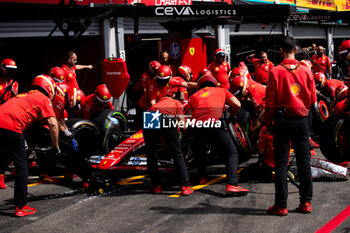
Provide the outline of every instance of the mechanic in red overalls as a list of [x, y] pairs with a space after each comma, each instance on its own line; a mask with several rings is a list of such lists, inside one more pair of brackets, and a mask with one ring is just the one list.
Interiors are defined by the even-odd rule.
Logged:
[[214, 78], [216, 78], [218, 82], [218, 86], [227, 89], [229, 89], [230, 86], [229, 81], [229, 77], [228, 75], [230, 71], [230, 67], [228, 63], [225, 60], [226, 54], [224, 50], [222, 49], [217, 49], [214, 54], [214, 61], [212, 62], [208, 65], [208, 69], [212, 72]]
[[91, 65], [78, 65], [77, 62], [77, 54], [73, 51], [68, 51], [66, 55], [64, 63], [61, 68], [66, 72], [66, 82], [69, 87], [69, 89], [74, 88], [75, 88], [79, 89], [79, 85], [77, 81], [76, 70], [89, 69], [93, 69], [93, 66]]
[[[336, 100], [334, 103], [334, 109], [330, 110], [333, 111], [335, 115], [339, 115], [344, 113], [349, 105], [350, 104], [349, 101], [350, 99], [348, 98], [349, 94], [349, 89], [345, 84], [341, 84], [341, 85], [337, 87], [335, 92]], [[330, 107], [331, 109], [331, 106]]]
[[318, 46], [317, 49], [317, 54], [313, 55], [311, 59], [312, 60], [314, 73], [315, 74], [318, 72], [320, 72], [324, 74], [326, 74], [328, 70], [329, 77], [332, 77], [332, 68], [331, 63], [328, 57], [324, 53], [324, 49], [322, 46]]
[[303, 213], [311, 213], [312, 187], [312, 181], [310, 161], [309, 140], [309, 128], [308, 117], [310, 108], [317, 100], [315, 84], [313, 75], [309, 69], [303, 66], [295, 59], [296, 47], [293, 37], [284, 37], [280, 43], [280, 48], [281, 54], [284, 59], [281, 64], [273, 68], [270, 72], [267, 86], [265, 99], [266, 107], [264, 120], [268, 132], [273, 124], [273, 128], [274, 142], [273, 140], [275, 163], [275, 204], [268, 209], [269, 214], [284, 216], [288, 215], [287, 205], [288, 191], [287, 179], [289, 146], [292, 142], [296, 156], [298, 172], [300, 179], [300, 187], [299, 191], [300, 199], [300, 204], [298, 210]]
[[255, 54], [252, 54], [246, 57], [246, 59], [254, 65], [255, 71], [255, 81], [259, 82], [260, 83], [266, 85], [269, 75], [270, 70], [274, 67], [274, 64], [270, 61], [268, 59], [267, 54], [265, 51], [261, 51], [260, 53], [260, 57], [258, 58], [254, 58]]
[[[192, 74], [192, 70], [189, 66], [185, 65], [182, 65], [178, 67], [177, 72], [177, 77], [173, 77], [176, 78], [180, 78], [180, 81], [183, 81], [190, 82], [193, 76]], [[176, 87], [171, 90], [173, 97], [174, 98], [184, 102], [188, 100], [188, 91], [186, 87]]]
[[71, 88], [67, 91], [66, 96], [66, 101], [65, 108], [68, 114], [68, 118], [70, 118], [74, 117], [79, 114], [79, 113], [85, 104], [86, 99], [85, 95], [81, 89]]
[[141, 94], [145, 93], [148, 85], [154, 77], [155, 71], [157, 69], [162, 65], [157, 61], [151, 61], [148, 66], [148, 70], [142, 74], [140, 78], [135, 86], [135, 91]]
[[15, 165], [16, 171], [14, 197], [14, 203], [16, 207], [15, 215], [18, 217], [34, 214], [37, 209], [27, 206], [27, 190], [28, 176], [27, 157], [25, 151], [25, 147], [24, 138], [22, 133], [27, 128], [35, 121], [40, 120], [46, 120], [49, 126], [52, 143], [52, 153], [59, 153], [58, 136], [58, 127], [51, 101], [55, 95], [55, 83], [48, 75], [39, 75], [33, 79], [31, 87], [32, 90], [26, 93], [20, 94], [8, 101], [0, 107], [0, 139], [2, 143], [1, 146], [5, 147]]
[[[1, 61], [0, 70], [0, 105], [1, 105], [11, 98], [18, 94], [18, 82], [13, 80], [13, 76], [15, 75], [17, 68], [17, 66], [14, 60], [10, 59], [5, 59]], [[5, 154], [3, 154], [2, 157], [2, 161], [0, 167], [0, 189], [4, 189], [6, 188], [5, 181], [5, 172], [8, 168], [8, 166], [11, 162], [9, 157]]]
[[[178, 127], [163, 128], [162, 125], [160, 129], [143, 129], [143, 134], [145, 143], [147, 159], [148, 172], [150, 176], [152, 184], [151, 193], [162, 193], [160, 173], [158, 169], [157, 158], [157, 144], [160, 136], [164, 139], [169, 149], [170, 154], [174, 161], [175, 169], [178, 182], [181, 189], [181, 195], [190, 195], [193, 191], [190, 186], [189, 176], [180, 145]], [[184, 122], [184, 116], [183, 107], [180, 101], [167, 97], [163, 97], [147, 111], [158, 112], [162, 114], [161, 118], [165, 121], [170, 122], [168, 121], [176, 122], [176, 119]]]
[[[224, 156], [225, 160], [227, 185], [225, 191], [226, 195], [247, 194], [250, 190], [238, 186], [237, 172], [238, 154], [236, 148], [221, 119], [226, 104], [232, 107], [232, 112], [235, 116], [239, 110], [241, 105], [238, 99], [226, 89], [217, 87], [217, 82], [214, 77], [204, 75], [198, 81], [198, 91], [189, 98], [189, 110], [188, 114], [192, 114], [192, 120], [196, 120], [196, 126], [192, 128], [192, 131], [194, 139], [193, 151], [198, 164], [198, 170], [200, 181], [208, 177], [205, 160], [206, 152], [205, 145], [208, 143], [212, 144], [214, 148], [219, 150], [220, 154]], [[197, 123], [202, 123], [207, 121], [214, 122], [221, 122], [221, 124], [210, 126], [206, 128], [198, 126]]]
[[101, 84], [96, 87], [94, 94], [92, 94], [88, 95], [85, 99], [85, 103], [82, 107], [77, 113], [76, 115], [83, 118], [87, 120], [92, 120], [96, 117], [104, 110], [110, 109], [111, 110], [115, 110], [115, 109], [111, 101], [112, 97], [108, 89], [105, 84]]
[[318, 72], [314, 74], [314, 78], [316, 85], [317, 90], [319, 90], [322, 95], [330, 99], [331, 103], [332, 107], [333, 106], [335, 101], [336, 101], [335, 91], [337, 87], [343, 84], [343, 82], [339, 80], [335, 79], [329, 79], [328, 81], [325, 74], [321, 72]]

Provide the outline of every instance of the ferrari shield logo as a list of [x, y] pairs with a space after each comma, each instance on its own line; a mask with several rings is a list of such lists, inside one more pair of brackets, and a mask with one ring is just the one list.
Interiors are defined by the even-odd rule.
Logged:
[[190, 54], [193, 56], [195, 52], [195, 48], [194, 47], [190, 47], [192, 48], [189, 48]]

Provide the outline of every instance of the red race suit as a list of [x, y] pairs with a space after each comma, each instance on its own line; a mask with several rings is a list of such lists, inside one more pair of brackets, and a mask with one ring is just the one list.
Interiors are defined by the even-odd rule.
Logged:
[[[1, 78], [0, 79], [0, 105], [8, 100], [18, 94], [18, 83], [17, 81], [13, 81], [12, 79], [8, 81], [5, 80], [7, 79]], [[14, 82], [13, 83], [11, 89], [7, 91], [6, 89], [7, 87], [8, 89], [12, 82]]]
[[13, 131], [18, 133], [22, 133], [32, 122], [46, 118], [55, 117], [55, 114], [50, 99], [39, 91], [35, 90], [26, 93], [20, 94], [9, 100], [4, 104], [0, 108], [0, 124], [1, 128]]
[[271, 126], [277, 108], [282, 107], [286, 107], [286, 116], [308, 116], [311, 105], [315, 103], [317, 99], [314, 79], [313, 75], [309, 69], [300, 65], [298, 61], [293, 59], [284, 59], [281, 64], [271, 69], [268, 81], [265, 100], [266, 106], [266, 110], [264, 120], [267, 126]]
[[320, 57], [316, 54], [314, 55], [313, 55], [311, 59], [312, 59], [314, 73], [321, 72], [325, 74], [328, 69], [327, 68], [331, 67], [331, 64], [329, 58], [325, 55], [324, 54]]
[[228, 63], [226, 62], [225, 61], [220, 64], [215, 61], [214, 61], [209, 64], [208, 68], [212, 73], [214, 78], [215, 77], [217, 79], [219, 87], [221, 87], [225, 89], [229, 89], [230, 88], [229, 77], [228, 75], [230, 71], [230, 67]]
[[327, 80], [327, 82], [324, 88], [321, 89], [321, 93], [326, 96], [332, 98], [336, 97], [335, 96], [335, 92], [336, 88], [342, 84], [343, 84], [343, 82], [339, 80], [335, 79], [329, 79], [331, 80]]
[[80, 89], [77, 81], [76, 72], [76, 68], [75, 66], [71, 68], [70, 68], [64, 64], [63, 64], [61, 68], [66, 72], [66, 83], [69, 87], [69, 89], [74, 88]]
[[147, 111], [155, 111], [159, 110], [160, 113], [175, 117], [179, 116], [183, 116], [184, 114], [183, 106], [179, 100], [173, 99], [169, 97], [163, 97]]
[[101, 105], [97, 104], [95, 98], [95, 94], [91, 94], [87, 96], [85, 100], [85, 104], [82, 107], [77, 113], [77, 115], [87, 120], [91, 120], [99, 114], [104, 110], [108, 109], [115, 110], [114, 106], [113, 105], [110, 101], [107, 103], [103, 105]]
[[146, 110], [150, 108], [151, 106], [151, 100], [155, 100], [157, 101], [161, 98], [166, 96], [170, 96], [173, 94], [176, 87], [181, 87], [182, 85], [185, 81], [182, 79], [178, 77], [171, 77], [167, 85], [163, 86], [159, 85], [156, 80], [157, 79], [154, 79], [150, 82], [146, 91], [142, 96], [139, 102], [139, 106], [143, 109]]
[[252, 58], [252, 62], [254, 66], [255, 70], [255, 80], [260, 83], [264, 84], [267, 83], [267, 82], [269, 75], [270, 70], [274, 67], [274, 65], [271, 61], [267, 60], [267, 62], [263, 63], [261, 63], [261, 60], [256, 58]]
[[225, 105], [233, 95], [232, 93], [225, 89], [216, 87], [206, 87], [201, 89], [192, 95], [189, 99], [189, 107], [192, 111], [192, 119], [200, 120], [201, 121], [205, 121], [209, 119], [219, 120], [222, 116]]

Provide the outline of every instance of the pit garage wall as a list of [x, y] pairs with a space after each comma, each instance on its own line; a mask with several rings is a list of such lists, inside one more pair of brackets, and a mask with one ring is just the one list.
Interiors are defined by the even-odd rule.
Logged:
[[28, 90], [31, 82], [34, 77], [40, 74], [47, 74], [52, 67], [62, 65], [62, 57], [67, 50], [75, 50], [78, 54], [78, 60], [79, 64], [93, 64], [95, 68], [92, 70], [85, 70], [77, 71], [78, 83], [86, 95], [91, 94], [96, 86], [101, 81], [99, 80], [101, 70], [100, 61], [103, 57], [103, 51], [101, 51], [103, 44], [101, 40], [100, 25], [94, 20], [83, 36], [76, 40], [64, 37], [58, 28], [49, 38], [48, 36], [55, 26], [53, 21], [48, 20], [46, 21], [27, 21], [5, 22], [0, 22], [0, 60], [8, 57], [12, 58], [16, 61], [18, 68], [17, 76], [19, 83], [20, 92], [24, 92]]

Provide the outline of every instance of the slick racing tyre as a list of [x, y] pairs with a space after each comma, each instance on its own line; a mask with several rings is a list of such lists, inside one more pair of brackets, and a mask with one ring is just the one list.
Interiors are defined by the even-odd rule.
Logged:
[[338, 164], [350, 160], [350, 142], [349, 144], [350, 136], [350, 121], [349, 117], [344, 118], [343, 116], [335, 116], [327, 119], [321, 128], [320, 135], [320, 148], [324, 156], [330, 161]]
[[89, 158], [89, 157], [97, 152], [99, 148], [97, 143], [99, 131], [95, 124], [87, 120], [82, 119], [78, 118], [71, 118], [73, 119], [69, 119], [66, 123], [69, 129], [73, 134], [74, 138], [77, 142], [77, 149], [84, 158]]
[[325, 121], [329, 118], [330, 114], [328, 107], [325, 101], [321, 99], [322, 100], [318, 100], [311, 108], [312, 118], [312, 129], [315, 135], [319, 135], [320, 131], [319, 133], [321, 127]]
[[113, 110], [105, 110], [93, 120], [94, 124], [98, 127], [100, 133], [99, 137], [102, 144], [103, 151], [106, 155], [119, 144], [123, 141], [124, 138], [122, 134], [124, 132], [128, 129], [127, 125], [127, 121], [125, 117], [119, 112]]
[[237, 122], [233, 123], [231, 121], [228, 126], [228, 130], [230, 134], [230, 135], [233, 139], [238, 152], [238, 163], [240, 164], [244, 162], [245, 162], [251, 158], [251, 149], [252, 149], [250, 141], [243, 127]]

